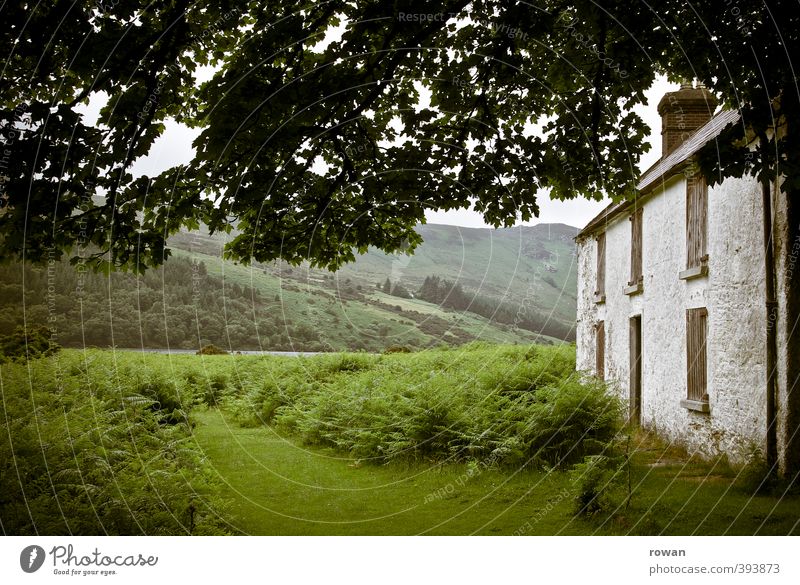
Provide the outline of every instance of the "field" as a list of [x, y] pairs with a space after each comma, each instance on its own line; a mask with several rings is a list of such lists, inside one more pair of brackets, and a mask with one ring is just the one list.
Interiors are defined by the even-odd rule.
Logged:
[[596, 383], [575, 374], [573, 347], [470, 345], [464, 347], [382, 355], [361, 353], [307, 357], [162, 355], [94, 350], [67, 350], [26, 363], [0, 363], [3, 432], [0, 441], [0, 520], [4, 534], [520, 534], [799, 534], [800, 499], [790, 482], [761, 485], [758, 465], [735, 469], [724, 461], [700, 461], [646, 433], [621, 427], [622, 405]]
[[800, 535], [800, 497], [785, 493], [785, 485], [772, 494], [755, 496], [745, 487], [737, 484], [738, 471], [719, 463], [692, 460], [683, 453], [644, 434], [637, 436], [633, 468], [633, 496], [629, 508], [588, 518], [575, 515], [575, 485], [567, 473], [554, 471], [470, 468], [468, 464], [364, 466], [336, 451], [303, 446], [266, 428], [242, 429], [218, 411], [213, 410], [198, 415], [197, 440], [224, 483], [223, 493], [231, 503], [230, 532], [237, 534], [291, 535], [623, 535]]
[[[513, 472], [497, 469], [471, 471], [467, 464], [428, 465], [416, 464], [365, 465], [332, 449], [310, 448], [278, 435], [269, 428], [241, 428], [218, 410], [199, 413], [196, 437], [217, 473], [225, 480], [225, 496], [233, 502], [230, 530], [235, 533], [280, 535], [371, 534], [511, 534], [525, 523], [521, 520], [535, 515], [541, 503], [558, 496], [567, 483], [563, 474], [547, 474], [533, 471]], [[566, 527], [565, 533], [580, 534], [592, 529], [583, 520], [572, 526], [566, 526], [572, 515], [570, 503], [565, 501], [537, 527], [537, 533], [552, 534]]]

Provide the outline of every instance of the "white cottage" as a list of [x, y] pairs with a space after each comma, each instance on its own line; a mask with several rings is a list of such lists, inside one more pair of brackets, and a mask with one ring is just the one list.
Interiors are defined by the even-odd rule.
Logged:
[[[604, 378], [630, 402], [630, 414], [634, 421], [705, 456], [727, 453], [734, 461], [741, 461], [756, 447], [784, 470], [798, 468], [796, 417], [800, 392], [792, 393], [794, 383], [786, 370], [789, 334], [786, 321], [786, 295], [781, 294], [794, 271], [784, 269], [788, 235], [785, 196], [771, 185], [766, 219], [763, 186], [754, 178], [730, 179], [710, 188], [696, 172], [693, 156], [729, 124], [740, 123], [737, 111], [723, 111], [713, 116], [717, 103], [708, 89], [684, 84], [679, 91], [666, 94], [657, 108], [662, 118], [662, 158], [642, 175], [636, 199], [609, 205], [578, 234], [578, 287], [577, 352], [578, 368]], [[773, 234], [778, 266], [766, 260], [764, 221]], [[776, 293], [768, 304], [767, 280], [773, 270]], [[768, 328], [769, 312], [776, 327]], [[776, 432], [767, 433], [770, 419]]]

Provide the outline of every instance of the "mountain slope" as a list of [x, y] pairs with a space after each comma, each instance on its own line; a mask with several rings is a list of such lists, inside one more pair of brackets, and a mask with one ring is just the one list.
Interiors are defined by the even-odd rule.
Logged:
[[[575, 312], [575, 278], [572, 251], [573, 228], [560, 226], [491, 230], [429, 225], [419, 227], [425, 242], [412, 257], [371, 251], [337, 273], [280, 263], [240, 265], [222, 259], [223, 237], [202, 232], [180, 233], [169, 241], [174, 254], [161, 268], [138, 275], [118, 272], [107, 275], [79, 271], [65, 262], [46, 267], [7, 265], [0, 268], [0, 335], [6, 335], [25, 322], [29, 327], [38, 324], [50, 326], [58, 342], [72, 347], [101, 346], [196, 349], [208, 342], [232, 350], [336, 351], [361, 349], [378, 352], [391, 347], [428, 347], [441, 344], [456, 345], [477, 339], [501, 343], [551, 343], [572, 337]], [[414, 297], [428, 276], [438, 276], [452, 292], [444, 302], [430, 302]], [[393, 283], [392, 295], [384, 291], [386, 279]], [[399, 290], [408, 290], [407, 299], [396, 296]]]
[[[292, 267], [282, 263], [253, 264], [252, 271], [265, 271], [279, 278], [287, 285], [309, 288], [321, 287], [334, 289], [349, 286], [359, 286], [372, 299], [386, 301], [377, 290], [389, 279], [393, 286], [399, 285], [414, 296], [428, 276], [437, 276], [463, 288], [466, 296], [479, 302], [502, 306], [504, 313], [520, 316], [520, 327], [525, 315], [532, 317], [537, 326], [532, 330], [562, 339], [574, 339], [577, 278], [573, 239], [578, 229], [561, 224], [545, 224], [502, 229], [468, 228], [428, 223], [417, 228], [425, 240], [411, 257], [403, 254], [390, 255], [374, 249], [333, 274], [304, 265]], [[225, 241], [225, 236], [193, 232], [180, 234], [170, 240], [170, 247], [220, 258]], [[413, 300], [403, 299], [412, 304], [408, 308], [426, 309]]]

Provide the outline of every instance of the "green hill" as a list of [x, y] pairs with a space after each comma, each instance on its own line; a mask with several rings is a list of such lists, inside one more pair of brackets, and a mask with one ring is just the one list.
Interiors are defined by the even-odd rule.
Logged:
[[[24, 322], [52, 327], [61, 345], [196, 349], [207, 342], [232, 350], [336, 351], [360, 349], [378, 351], [393, 347], [424, 347], [459, 344], [476, 339], [504, 343], [549, 343], [572, 338], [575, 313], [575, 271], [572, 238], [577, 230], [561, 225], [527, 227], [501, 230], [469, 229], [440, 225], [420, 226], [425, 241], [412, 257], [371, 251], [337, 273], [277, 263], [243, 266], [221, 259], [225, 235], [210, 236], [205, 232], [180, 233], [168, 242], [174, 253], [162, 268], [137, 275], [122, 272], [109, 275], [80, 272], [66, 262], [47, 267], [0, 266], [0, 335], [7, 335]], [[437, 275], [444, 299], [432, 303], [417, 297], [426, 278]]]
[[[441, 311], [416, 297], [426, 278], [436, 276], [462, 289], [468, 302], [448, 308], [471, 314], [479, 313], [494, 323], [514, 326], [558, 339], [574, 340], [577, 280], [574, 238], [578, 229], [562, 224], [546, 224], [503, 229], [467, 228], [429, 223], [418, 228], [424, 240], [412, 256], [402, 254], [390, 255], [374, 249], [333, 274], [304, 265], [295, 268], [284, 263], [256, 264], [248, 268], [253, 274], [262, 273], [274, 276], [283, 286], [308, 291], [320, 289], [339, 292], [355, 289], [364, 294], [368, 301], [402, 306], [409, 310], [437, 314]], [[205, 232], [182, 233], [169, 241], [173, 249], [219, 259], [225, 242], [225, 235], [208, 236]], [[387, 278], [393, 286], [409, 292], [411, 298], [392, 298], [382, 292]], [[481, 312], [476, 305], [484, 305]]]
[[437, 276], [461, 284], [464, 289], [477, 296], [491, 298], [511, 304], [515, 311], [524, 300], [533, 309], [572, 330], [576, 315], [576, 301], [577, 279], [573, 239], [579, 230], [562, 224], [546, 224], [497, 230], [439, 225], [423, 225], [418, 230], [425, 240], [412, 257], [387, 255], [378, 251], [372, 251], [341, 271], [343, 275], [375, 281], [387, 277], [396, 278], [410, 289], [418, 289], [427, 276]]

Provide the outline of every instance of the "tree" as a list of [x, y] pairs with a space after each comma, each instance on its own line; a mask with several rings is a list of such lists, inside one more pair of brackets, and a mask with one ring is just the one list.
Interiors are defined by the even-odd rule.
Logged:
[[[420, 240], [413, 228], [427, 209], [476, 208], [493, 226], [509, 225], [537, 214], [536, 193], [547, 188], [555, 198], [631, 194], [648, 130], [633, 110], [658, 73], [702, 79], [728, 106], [741, 108], [746, 125], [733, 126], [703, 157], [703, 169], [712, 180], [748, 172], [786, 175], [785, 190], [798, 190], [798, 95], [790, 55], [797, 54], [798, 14], [790, 2], [744, 3], [726, 9], [667, 0], [657, 10], [621, 1], [520, 4], [492, 1], [310, 2], [169, 1], [112, 3], [87, 1], [4, 4], [1, 38], [7, 54], [1, 81], [0, 131], [5, 144], [3, 195], [6, 208], [0, 221], [4, 258], [24, 256], [37, 261], [88, 244], [97, 246], [91, 260], [136, 267], [163, 261], [165, 237], [180, 227], [206, 222], [212, 230], [230, 229], [233, 219], [239, 232], [227, 252], [240, 259], [303, 261], [335, 268], [372, 244], [386, 251], [413, 248]], [[132, 177], [131, 164], [150, 149], [170, 117], [202, 129], [193, 163], [152, 177]], [[108, 98], [96, 127], [80, 116], [79, 106], [102, 91]], [[756, 158], [747, 158], [739, 142], [748, 126], [765, 139]], [[202, 64], [220, 68], [211, 80], [196, 88], [194, 76]], [[767, 132], [775, 119], [784, 120], [788, 131], [778, 139]], [[345, 25], [341, 38], [324, 45], [320, 41], [336, 25]], [[430, 107], [417, 106], [421, 89], [431, 92]], [[535, 123], [543, 132], [527, 131]]]

